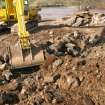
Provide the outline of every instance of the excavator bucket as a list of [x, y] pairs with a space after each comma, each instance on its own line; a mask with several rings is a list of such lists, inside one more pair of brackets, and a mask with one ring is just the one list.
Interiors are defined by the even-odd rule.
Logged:
[[15, 69], [20, 68], [29, 67], [33, 66], [40, 65], [44, 62], [44, 57], [45, 59], [43, 50], [39, 47], [37, 47], [33, 45], [31, 45], [30, 49], [28, 49], [22, 50], [19, 44], [14, 45], [16, 46], [12, 46], [8, 48], [9, 62], [10, 66], [11, 64], [11, 69]]

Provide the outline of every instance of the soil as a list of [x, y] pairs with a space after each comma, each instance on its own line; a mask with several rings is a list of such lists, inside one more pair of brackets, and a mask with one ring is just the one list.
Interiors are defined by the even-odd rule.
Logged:
[[[48, 22], [42, 22], [39, 27], [36, 31], [30, 34], [30, 39], [33, 44], [38, 45], [42, 45], [42, 46], [44, 50], [47, 57], [47, 58], [43, 64], [37, 67], [26, 68], [22, 69], [11, 70], [11, 71], [13, 75], [11, 79], [6, 83], [2, 85], [0, 85], [0, 93], [4, 98], [0, 97], [0, 101], [1, 105], [33, 105], [87, 105], [105, 105], [105, 48], [104, 37], [105, 31], [104, 27], [100, 27], [80, 28], [75, 28], [64, 26], [55, 25], [51, 25], [52, 21], [50, 23], [50, 20], [48, 25]], [[65, 53], [64, 55], [58, 56], [53, 53], [49, 53], [46, 49], [46, 47], [43, 47], [46, 43], [50, 42], [54, 44], [56, 44], [63, 40], [63, 36], [64, 37], [71, 33], [75, 32], [76, 31], [80, 31], [78, 32], [82, 33], [82, 37], [91, 37], [95, 35], [99, 35], [97, 36], [102, 39], [102, 40], [98, 42], [93, 45], [91, 45], [87, 48], [85, 50], [83, 44], [81, 48], [82, 50], [82, 48], [86, 51], [81, 52], [78, 56], [72, 56], [72, 54]], [[1, 52], [3, 48], [10, 45], [14, 45], [17, 41], [18, 39], [17, 35], [11, 34], [4, 34], [0, 36], [0, 48], [1, 48], [0, 52]], [[58, 65], [56, 62], [58, 60]], [[4, 71], [1, 71], [1, 75], [2, 73]], [[59, 61], [60, 59], [62, 62]], [[82, 55], [84, 54], [85, 56]]]

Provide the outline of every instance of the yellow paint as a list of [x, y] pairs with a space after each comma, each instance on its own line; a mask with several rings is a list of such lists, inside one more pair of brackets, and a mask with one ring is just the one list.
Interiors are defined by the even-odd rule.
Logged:
[[[8, 22], [9, 21], [17, 21], [16, 7], [17, 3], [16, 5], [17, 0], [2, 0], [0, 1], [4, 2], [5, 6], [5, 10], [4, 8], [0, 8], [0, 21]], [[38, 11], [34, 6], [33, 10], [30, 6], [28, 12], [29, 12], [27, 16], [25, 16], [25, 19], [26, 21], [34, 17], [38, 18], [37, 17], [38, 15]], [[20, 0], [23, 1], [25, 0]]]
[[26, 19], [26, 21], [32, 18], [36, 19], [35, 18], [35, 16], [37, 21], [38, 19], [38, 10], [34, 8], [35, 9], [33, 9], [29, 7], [28, 13], [26, 17], [26, 14], [24, 17], [24, 0], [1, 0], [3, 3], [4, 7], [2, 8], [0, 8], [0, 22], [16, 22], [17, 20], [18, 24], [18, 34], [21, 46], [24, 50], [24, 48], [29, 48], [30, 45], [29, 40], [29, 34], [26, 30], [25, 21]]
[[22, 49], [29, 48], [30, 45], [29, 40], [29, 34], [26, 30], [25, 22], [24, 11], [24, 1], [22, 0], [16, 0], [16, 12], [18, 23], [18, 31], [19, 29], [18, 33], [20, 41], [20, 42]]

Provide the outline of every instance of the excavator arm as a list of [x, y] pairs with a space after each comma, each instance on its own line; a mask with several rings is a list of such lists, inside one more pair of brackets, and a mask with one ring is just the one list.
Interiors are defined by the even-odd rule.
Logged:
[[[16, 10], [18, 25], [18, 31], [19, 41], [22, 49], [26, 49], [30, 48], [29, 34], [26, 30], [25, 21], [25, 15], [29, 15], [28, 14], [28, 9], [26, 10], [23, 8], [27, 5], [25, 4], [28, 4], [28, 0], [23, 1], [25, 0], [16, 0]], [[26, 13], [27, 11], [27, 14], [24, 13]], [[29, 7], [25, 7], [27, 8]]]
[[39, 47], [37, 45], [37, 47], [31, 43], [30, 42], [29, 38], [29, 34], [26, 30], [25, 20], [26, 14], [28, 17], [28, 0], [16, 0], [16, 4], [15, 2], [16, 8], [16, 12], [18, 24], [18, 39], [19, 39], [17, 43], [14, 45], [10, 46], [8, 53], [9, 55], [9, 64], [11, 64], [12, 68], [20, 68], [27, 67], [31, 66], [38, 65], [42, 64], [44, 60], [44, 55], [43, 50]]

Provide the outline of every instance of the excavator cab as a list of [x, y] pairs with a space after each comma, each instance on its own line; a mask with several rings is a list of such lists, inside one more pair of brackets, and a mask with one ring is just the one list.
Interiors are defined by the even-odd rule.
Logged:
[[0, 0], [1, 7], [0, 10], [0, 18], [1, 20], [0, 21], [8, 22], [9, 21], [16, 21], [16, 12], [15, 7], [13, 3], [13, 0]]
[[[0, 0], [0, 22], [2, 23], [6, 23], [9, 28], [11, 27], [12, 31], [13, 30], [15, 29], [12, 29], [13, 26], [14, 28], [14, 26], [17, 22], [16, 6], [16, 4], [17, 0]], [[29, 4], [29, 0], [22, 0], [23, 2], [23, 4], [22, 4], [24, 7], [24, 16], [26, 25], [26, 29], [30, 31], [28, 32], [32, 32], [29, 30], [33, 30], [37, 28], [38, 26], [39, 21], [40, 23], [41, 18], [39, 14], [38, 15], [38, 11], [41, 10], [35, 7], [31, 7]]]
[[7, 16], [6, 13], [7, 15], [6, 11], [6, 7], [5, 0], [0, 0], [0, 22], [8, 20], [7, 19]]

